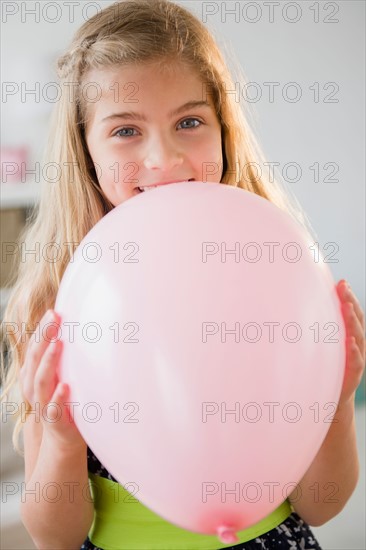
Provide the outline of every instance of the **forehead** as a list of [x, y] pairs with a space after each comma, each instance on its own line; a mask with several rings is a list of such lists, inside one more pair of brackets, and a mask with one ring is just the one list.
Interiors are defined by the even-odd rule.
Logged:
[[189, 100], [206, 100], [213, 106], [210, 91], [210, 87], [192, 67], [182, 63], [173, 63], [165, 65], [154, 63], [112, 67], [101, 69], [93, 69], [88, 72], [82, 84], [82, 95], [86, 108], [88, 123], [92, 122], [96, 115], [105, 114], [114, 109], [117, 105], [135, 109], [144, 107], [153, 109], [157, 107], [170, 109]]
[[171, 80], [180, 79], [189, 80], [191, 84], [199, 84], [203, 82], [197, 70], [185, 63], [181, 62], [168, 62], [165, 64], [162, 62], [151, 62], [149, 63], [141, 63], [121, 65], [102, 68], [91, 69], [84, 77], [84, 84], [92, 82], [99, 83], [103, 91], [107, 92], [111, 81], [115, 82], [118, 81], [138, 81], [142, 84], [153, 84], [161, 80], [167, 81]]

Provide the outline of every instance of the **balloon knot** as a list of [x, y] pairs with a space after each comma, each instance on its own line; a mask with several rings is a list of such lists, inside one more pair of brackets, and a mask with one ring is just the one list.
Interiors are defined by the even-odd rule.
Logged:
[[221, 526], [217, 528], [217, 535], [220, 541], [221, 542], [225, 544], [238, 542], [239, 540], [238, 536], [236, 534], [234, 529], [230, 527], [226, 526]]

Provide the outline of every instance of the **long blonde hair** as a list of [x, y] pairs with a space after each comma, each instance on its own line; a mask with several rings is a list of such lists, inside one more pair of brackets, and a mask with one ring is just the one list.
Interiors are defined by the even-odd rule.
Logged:
[[[57, 261], [51, 261], [40, 254], [26, 263], [20, 262], [13, 289], [3, 320], [17, 328], [4, 336], [9, 353], [7, 367], [2, 366], [4, 378], [3, 399], [7, 398], [12, 387], [16, 384], [30, 335], [47, 309], [53, 309], [60, 281], [73, 252], [72, 242], [76, 246], [88, 232], [113, 206], [103, 194], [85, 140], [86, 103], [80, 90], [89, 70], [138, 63], [174, 61], [186, 63], [196, 70], [212, 94], [218, 118], [221, 124], [224, 161], [222, 183], [243, 188], [264, 197], [292, 215], [310, 232], [310, 224], [294, 197], [290, 199], [279, 182], [258, 171], [258, 167], [263, 167], [264, 157], [255, 138], [244, 109], [227, 91], [235, 89], [235, 81], [212, 35], [194, 15], [182, 7], [167, 0], [123, 0], [109, 6], [84, 23], [76, 33], [70, 47], [56, 62], [62, 90], [75, 91], [71, 101], [69, 93], [62, 93], [53, 115], [44, 162], [57, 164], [61, 169], [59, 179], [54, 183], [44, 183], [39, 207], [27, 224], [20, 238], [28, 249], [42, 250], [50, 243], [54, 243], [57, 251]], [[23, 422], [19, 414], [13, 435], [13, 444], [19, 453], [18, 437]], [[32, 407], [25, 402], [27, 412]]]

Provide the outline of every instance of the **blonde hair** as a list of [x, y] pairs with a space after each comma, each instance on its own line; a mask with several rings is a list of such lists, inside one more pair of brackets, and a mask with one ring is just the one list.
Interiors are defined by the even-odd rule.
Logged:
[[[89, 70], [130, 64], [155, 62], [163, 64], [168, 60], [187, 64], [197, 71], [212, 95], [218, 118], [221, 124], [224, 161], [222, 183], [243, 188], [264, 197], [289, 213], [309, 230], [309, 222], [294, 198], [290, 199], [279, 183], [257, 171], [258, 166], [263, 167], [264, 158], [241, 106], [227, 91], [235, 89], [235, 82], [212, 35], [194, 15], [182, 7], [167, 0], [124, 0], [109, 6], [84, 23], [76, 33], [68, 51], [58, 59], [57, 67], [61, 85], [77, 82], [73, 100], [64, 92], [54, 111], [44, 161], [55, 163], [63, 169], [57, 183], [44, 184], [39, 207], [27, 224], [20, 238], [29, 250], [56, 242], [58, 254], [57, 262], [45, 261], [42, 256], [20, 264], [12, 294], [5, 312], [4, 321], [14, 323], [19, 329], [6, 335], [5, 341], [10, 354], [7, 368], [2, 366], [4, 377], [3, 398], [7, 398], [12, 387], [16, 384], [30, 335], [47, 309], [53, 309], [60, 282], [73, 251], [66, 243], [79, 243], [88, 232], [113, 206], [104, 195], [99, 185], [95, 169], [87, 148], [84, 136], [87, 107], [80, 90]], [[23, 423], [19, 413], [13, 436], [13, 444], [19, 453], [18, 438]], [[26, 411], [30, 411], [31, 405], [26, 401]]]

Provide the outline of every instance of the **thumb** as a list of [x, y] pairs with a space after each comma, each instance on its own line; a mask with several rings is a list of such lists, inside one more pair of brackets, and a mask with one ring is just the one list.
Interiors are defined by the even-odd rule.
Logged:
[[66, 384], [59, 382], [56, 387], [52, 397], [48, 404], [44, 408], [43, 419], [51, 423], [55, 423], [64, 420], [68, 420], [70, 417], [69, 412], [65, 404], [65, 400], [67, 396], [68, 392], [68, 387]]

